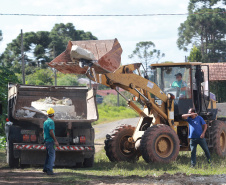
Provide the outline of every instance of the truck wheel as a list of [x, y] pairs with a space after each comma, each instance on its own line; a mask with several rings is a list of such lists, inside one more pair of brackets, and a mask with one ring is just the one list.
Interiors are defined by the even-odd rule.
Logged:
[[77, 162], [75, 167], [78, 168], [82, 168], [83, 167], [83, 163], [81, 162]]
[[88, 168], [88, 167], [92, 167], [94, 163], [94, 155], [91, 155], [93, 156], [89, 158], [85, 158], [83, 163], [83, 167]]
[[135, 161], [139, 159], [139, 152], [137, 151], [132, 143], [128, 142], [128, 138], [133, 136], [134, 131], [135, 129], [136, 128], [129, 125], [123, 125], [125, 126], [121, 126], [115, 129], [113, 134], [112, 135], [108, 135], [106, 136], [107, 138], [105, 141], [105, 147], [106, 155], [108, 156], [109, 160], [113, 162], [118, 161], [116, 162], [123, 161]]
[[221, 157], [225, 157], [226, 155], [226, 123], [225, 123], [221, 121], [217, 121], [217, 120], [213, 122], [211, 130], [213, 146], [213, 150], [211, 150], [217, 154], [217, 155]]
[[9, 164], [10, 168], [18, 167], [19, 165], [19, 158], [14, 158], [13, 143], [10, 139], [9, 139], [7, 143], [7, 163]]
[[177, 135], [175, 131], [171, 129], [168, 125], [159, 124], [148, 128], [143, 135], [141, 141], [141, 148], [140, 146], [142, 156], [147, 163], [151, 162], [155, 162], [168, 163], [176, 159], [179, 153], [179, 140]]

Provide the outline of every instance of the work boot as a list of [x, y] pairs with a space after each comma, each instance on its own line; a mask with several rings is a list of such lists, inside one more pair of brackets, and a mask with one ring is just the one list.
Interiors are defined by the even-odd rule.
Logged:
[[54, 175], [53, 171], [47, 171], [47, 175]]
[[43, 169], [43, 173], [47, 173], [47, 170], [45, 169]]

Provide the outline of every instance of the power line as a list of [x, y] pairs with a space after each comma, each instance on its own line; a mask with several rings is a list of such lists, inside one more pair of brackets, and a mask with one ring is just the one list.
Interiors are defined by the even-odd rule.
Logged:
[[202, 13], [195, 13], [191, 14], [187, 13], [182, 13], [160, 14], [98, 14], [100, 15], [90, 14], [91, 15], [86, 14], [82, 15], [83, 14], [77, 14], [72, 15], [64, 14], [22, 14], [0, 13], [0, 16], [44, 16], [61, 17], [94, 17], [98, 17], [96, 16], [103, 17], [136, 17], [153, 16], [182, 16], [187, 15], [204, 14], [225, 14], [226, 12], [206, 12]]

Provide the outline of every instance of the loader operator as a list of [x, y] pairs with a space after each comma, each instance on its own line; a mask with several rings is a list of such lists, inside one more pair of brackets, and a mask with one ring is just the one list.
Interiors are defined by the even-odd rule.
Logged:
[[55, 112], [53, 108], [49, 108], [47, 111], [48, 116], [49, 118], [45, 121], [43, 126], [44, 132], [44, 138], [46, 149], [46, 157], [45, 164], [43, 170], [44, 173], [47, 173], [47, 175], [54, 175], [53, 170], [53, 168], [55, 160], [55, 147], [58, 147], [59, 145], [59, 144], [55, 136], [55, 125], [53, 120], [54, 116], [54, 112]]
[[173, 82], [171, 86], [173, 88], [180, 88], [180, 92], [181, 91], [179, 96], [181, 97], [179, 98], [185, 98], [186, 94], [186, 91], [185, 93], [187, 85], [185, 81], [182, 81], [182, 74], [180, 73], [178, 73], [174, 76], [176, 76], [176, 81]]
[[[210, 154], [205, 138], [205, 133], [207, 129], [207, 125], [202, 117], [195, 113], [195, 109], [191, 108], [190, 110], [189, 108], [188, 114], [183, 114], [182, 117], [185, 120], [189, 123], [189, 134], [191, 153], [191, 167], [195, 167], [196, 163], [196, 149], [198, 144], [199, 144], [205, 153], [208, 163], [211, 163], [211, 159]], [[204, 126], [204, 129], [202, 129], [202, 126]]]

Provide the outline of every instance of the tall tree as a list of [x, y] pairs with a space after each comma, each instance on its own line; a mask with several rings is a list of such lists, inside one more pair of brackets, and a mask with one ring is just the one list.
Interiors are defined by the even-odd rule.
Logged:
[[132, 54], [127, 57], [132, 58], [139, 59], [137, 60], [145, 65], [145, 69], [146, 71], [148, 70], [148, 66], [152, 63], [156, 62], [157, 63], [161, 58], [165, 56], [165, 54], [160, 52], [160, 50], [155, 49], [155, 45], [154, 43], [150, 41], [145, 41], [147, 42], [140, 42], [136, 44], [136, 47]]
[[187, 51], [190, 44], [198, 46], [200, 48], [202, 57], [202, 61], [207, 62], [217, 62], [223, 60], [225, 61], [226, 57], [226, 42], [225, 38], [226, 30], [226, 14], [224, 13], [226, 10], [225, 8], [218, 8], [219, 3], [226, 4], [226, 0], [190, 0], [188, 8], [189, 14], [186, 21], [182, 23], [178, 29], [179, 33], [179, 37], [177, 41], [177, 46], [178, 44], [179, 49], [184, 49], [182, 50]]
[[[48, 67], [46, 63], [51, 61], [54, 57], [53, 52], [53, 46], [55, 46], [56, 55], [58, 55], [64, 51], [66, 47], [69, 40], [85, 40], [87, 39], [94, 40], [98, 39], [89, 32], [85, 32], [82, 30], [76, 30], [72, 23], [65, 24], [61, 23], [60, 24], [56, 24], [50, 32], [47, 31], [29, 32], [24, 33], [23, 37], [24, 51], [26, 55], [25, 57], [26, 67], [25, 71], [27, 75], [34, 73], [36, 69], [44, 68]], [[21, 73], [21, 33], [12, 42], [8, 44], [4, 52], [0, 57], [0, 63], [5, 66], [11, 67], [12, 70], [16, 73]]]
[[191, 51], [189, 56], [188, 57], [188, 61], [191, 62], [201, 62], [202, 57], [201, 54], [200, 50], [194, 45]]
[[59, 24], [55, 24], [55, 25], [51, 31], [50, 34], [51, 41], [48, 47], [51, 50], [53, 50], [54, 45], [55, 47], [55, 54], [58, 55], [64, 51], [68, 43], [68, 41], [73, 40], [97, 40], [97, 37], [93, 36], [91, 32], [85, 32], [82, 30], [76, 30], [73, 24], [71, 23], [69, 23], [65, 24], [61, 23]]
[[1, 42], [3, 38], [2, 35], [2, 30], [0, 30], [0, 40]]

